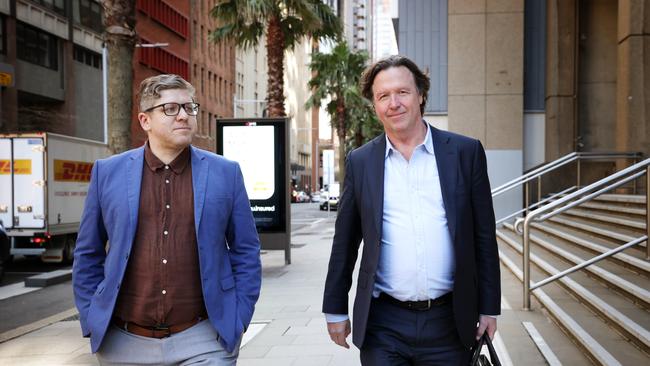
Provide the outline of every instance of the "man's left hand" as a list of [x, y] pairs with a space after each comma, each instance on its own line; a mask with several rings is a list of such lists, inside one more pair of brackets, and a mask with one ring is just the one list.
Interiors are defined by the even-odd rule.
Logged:
[[489, 336], [492, 341], [495, 333], [497, 329], [497, 322], [496, 318], [491, 316], [485, 315], [480, 315], [479, 320], [479, 324], [476, 335], [476, 340], [479, 340], [483, 333], [487, 330]]

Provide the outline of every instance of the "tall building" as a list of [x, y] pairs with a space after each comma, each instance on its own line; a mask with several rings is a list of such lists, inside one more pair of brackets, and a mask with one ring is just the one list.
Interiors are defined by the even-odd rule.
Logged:
[[140, 82], [145, 78], [159, 74], [168, 73], [178, 74], [191, 82], [199, 89], [196, 80], [192, 80], [190, 73], [190, 51], [191, 45], [190, 36], [190, 2], [181, 1], [172, 2], [145, 0], [136, 0], [136, 32], [138, 39], [133, 60], [133, 106], [131, 130], [132, 147], [141, 146], [146, 140], [146, 134], [140, 126], [137, 117], [139, 110], [138, 102], [139, 98], [138, 91]]
[[314, 139], [314, 131], [317, 131], [318, 126], [313, 124], [314, 119], [319, 118], [314, 113], [313, 109], [306, 109], [305, 103], [312, 93], [306, 82], [311, 78], [311, 73], [307, 65], [311, 62], [312, 44], [309, 40], [305, 39], [292, 50], [285, 53], [285, 68], [284, 73], [285, 95], [285, 109], [290, 121], [290, 167], [292, 183], [300, 190], [313, 190], [316, 182], [314, 180], [317, 172], [312, 176], [314, 157], [312, 147], [316, 143]]
[[216, 118], [227, 117], [233, 117], [234, 111], [233, 103], [236, 90], [236, 53], [235, 48], [232, 44], [225, 42], [215, 43], [209, 39], [209, 32], [216, 28], [217, 22], [208, 14], [217, 1], [191, 0], [191, 66], [192, 70], [190, 78], [197, 90], [197, 99], [201, 106], [201, 111], [198, 118], [199, 128], [197, 135], [194, 141], [196, 145], [211, 151], [216, 151]]
[[[649, 66], [644, 48], [649, 38], [644, 25], [649, 23], [646, 3], [626, 0], [614, 1], [568, 1], [518, 0], [498, 1], [420, 0], [399, 0], [398, 39], [399, 53], [411, 58], [428, 73], [432, 81], [424, 118], [437, 127], [478, 138], [483, 142], [487, 153], [491, 184], [495, 187], [546, 161], [550, 161], [574, 151], [610, 151], [650, 153], [650, 128], [647, 121], [650, 108], [650, 79], [641, 77]], [[515, 192], [509, 197], [501, 197], [496, 200], [497, 211], [503, 203], [505, 213], [521, 205], [521, 192]]]
[[0, 89], [0, 132], [47, 131], [102, 141], [104, 137], [102, 110], [102, 38], [101, 7], [97, 1], [85, 0], [55, 1], [35, 0], [1, 0], [0, 5], [0, 72], [5, 76], [1, 79], [5, 82]]
[[246, 50], [237, 47], [236, 56], [236, 89], [233, 103], [235, 106], [234, 116], [238, 118], [253, 117], [265, 117], [267, 82], [267, 73], [266, 38], [262, 37], [256, 47]]

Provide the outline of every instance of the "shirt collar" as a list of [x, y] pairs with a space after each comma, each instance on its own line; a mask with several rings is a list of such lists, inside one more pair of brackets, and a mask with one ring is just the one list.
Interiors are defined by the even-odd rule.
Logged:
[[[432, 142], [431, 130], [426, 122], [422, 122], [426, 125], [426, 132], [424, 141], [420, 144], [416, 146], [416, 149], [422, 146], [428, 154], [434, 155], [433, 143]], [[393, 145], [389, 139], [387, 135], [385, 135], [386, 143], [385, 158], [389, 157], [389, 153], [393, 150], [398, 151]]]
[[[169, 165], [170, 169], [176, 174], [181, 174], [186, 167], [190, 161], [190, 149], [188, 145]], [[148, 140], [145, 145], [144, 151], [144, 155], [147, 166], [154, 172], [159, 169], [162, 169], [165, 165], [160, 159], [155, 156], [150, 147]]]

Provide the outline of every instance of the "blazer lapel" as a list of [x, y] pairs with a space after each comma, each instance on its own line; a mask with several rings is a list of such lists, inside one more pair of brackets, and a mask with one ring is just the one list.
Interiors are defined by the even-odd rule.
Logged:
[[192, 146], [190, 146], [191, 152], [192, 179], [194, 202], [194, 213], [196, 237], [199, 238], [199, 230], [203, 207], [204, 207], [205, 197], [207, 187], [208, 165], [204, 155]]
[[130, 153], [126, 163], [127, 179], [127, 196], [129, 211], [129, 222], [128, 233], [132, 243], [135, 236], [137, 225], [139, 210], [139, 206], [141, 187], [144, 152], [144, 147], [141, 147]]
[[373, 141], [373, 150], [371, 156], [371, 160], [365, 175], [364, 187], [367, 187], [370, 195], [369, 199], [372, 203], [373, 209], [373, 220], [379, 238], [382, 234], [383, 211], [384, 191], [384, 177], [385, 161], [386, 139], [385, 134], [382, 134]]
[[431, 127], [431, 131], [441, 188], [450, 234], [453, 240], [455, 239], [456, 229], [456, 209], [455, 190], [457, 182], [458, 157], [455, 144], [450, 143], [450, 136], [444, 136], [440, 131], [435, 128]]

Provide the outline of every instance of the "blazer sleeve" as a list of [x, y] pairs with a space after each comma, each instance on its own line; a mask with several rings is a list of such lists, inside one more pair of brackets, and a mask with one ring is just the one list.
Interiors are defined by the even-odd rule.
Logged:
[[348, 294], [351, 287], [353, 270], [358, 256], [358, 250], [362, 238], [361, 221], [355, 196], [355, 181], [352, 152], [346, 158], [345, 175], [342, 193], [340, 198], [328, 271], [325, 286], [322, 312], [329, 314], [348, 314]]
[[107, 235], [101, 210], [99, 187], [100, 160], [93, 165], [88, 193], [85, 202], [74, 253], [73, 276], [73, 287], [75, 303], [79, 313], [83, 337], [89, 337], [90, 333], [87, 322], [88, 312], [92, 298], [96, 291], [99, 284], [104, 278], [104, 263], [106, 256], [105, 246], [107, 242]]
[[234, 190], [234, 197], [233, 206], [226, 234], [229, 250], [229, 254], [237, 295], [238, 313], [244, 329], [248, 327], [253, 315], [255, 303], [259, 297], [261, 284], [260, 244], [248, 197], [246, 192], [240, 167], [236, 164], [233, 184]]
[[487, 171], [486, 155], [483, 147], [480, 142], [476, 141], [472, 166], [472, 187], [471, 198], [474, 226], [474, 238], [476, 263], [478, 283], [478, 309], [480, 314], [489, 315], [500, 315], [500, 301], [501, 297], [500, 284], [500, 270], [496, 237], [495, 219], [491, 191]]

